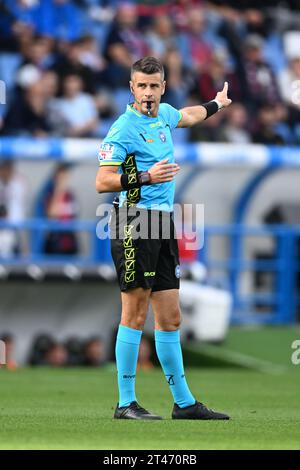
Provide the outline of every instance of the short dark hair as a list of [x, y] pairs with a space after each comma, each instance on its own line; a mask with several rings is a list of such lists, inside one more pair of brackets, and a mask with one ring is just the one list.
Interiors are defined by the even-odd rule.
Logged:
[[149, 75], [157, 73], [160, 73], [162, 77], [162, 80], [164, 80], [164, 70], [163, 66], [159, 60], [154, 57], [148, 56], [137, 61], [132, 65], [131, 70], [131, 77], [136, 72], [141, 72]]

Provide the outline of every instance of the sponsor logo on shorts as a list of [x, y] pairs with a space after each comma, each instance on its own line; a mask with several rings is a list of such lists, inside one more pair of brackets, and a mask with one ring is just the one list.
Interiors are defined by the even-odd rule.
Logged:
[[144, 272], [144, 277], [154, 277], [155, 276], [155, 272]]

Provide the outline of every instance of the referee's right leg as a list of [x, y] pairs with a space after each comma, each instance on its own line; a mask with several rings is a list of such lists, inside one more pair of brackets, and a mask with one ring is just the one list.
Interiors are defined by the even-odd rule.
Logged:
[[116, 344], [116, 359], [118, 375], [119, 399], [119, 407], [127, 407], [133, 402], [137, 401], [135, 391], [135, 378], [140, 342], [144, 325], [146, 319], [151, 289], [135, 288], [121, 293], [122, 303], [122, 310], [121, 321], [119, 326]]
[[[113, 213], [111, 226], [115, 229], [115, 238], [111, 238], [112, 256], [115, 264], [121, 291], [122, 309], [121, 320], [118, 331], [115, 351], [118, 376], [119, 400], [114, 417], [120, 419], [162, 419], [158, 416], [154, 415], [138, 405], [135, 392], [135, 377], [140, 343], [143, 329], [147, 314], [152, 285], [154, 278], [144, 274], [153, 274], [156, 261], [155, 252], [147, 253], [146, 248], [148, 241], [134, 238], [133, 232], [136, 222], [136, 216], [128, 216], [126, 210]], [[156, 251], [158, 257], [158, 248], [155, 244]]]
[[118, 376], [119, 400], [114, 416], [117, 419], [160, 419], [162, 418], [149, 412], [140, 406], [137, 401], [135, 391], [135, 379], [139, 348], [143, 329], [147, 314], [151, 289], [135, 288], [122, 293], [122, 314], [116, 342], [116, 360]]

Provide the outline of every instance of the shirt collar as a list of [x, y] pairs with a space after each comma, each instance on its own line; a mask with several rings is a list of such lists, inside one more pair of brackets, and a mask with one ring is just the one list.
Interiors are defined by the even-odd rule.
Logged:
[[133, 107], [133, 106], [132, 102], [131, 104], [127, 104], [126, 112], [131, 113], [132, 113], [138, 117], [141, 118], [149, 120], [157, 120], [158, 118], [158, 116], [154, 117], [150, 117], [145, 115], [141, 113]]

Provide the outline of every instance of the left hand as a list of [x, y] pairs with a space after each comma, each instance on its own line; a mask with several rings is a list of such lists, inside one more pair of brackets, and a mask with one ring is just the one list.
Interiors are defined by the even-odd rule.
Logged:
[[228, 82], [225, 82], [222, 91], [218, 92], [215, 98], [220, 104], [222, 108], [224, 107], [228, 107], [232, 102], [232, 100], [228, 98], [227, 94], [228, 92]]

